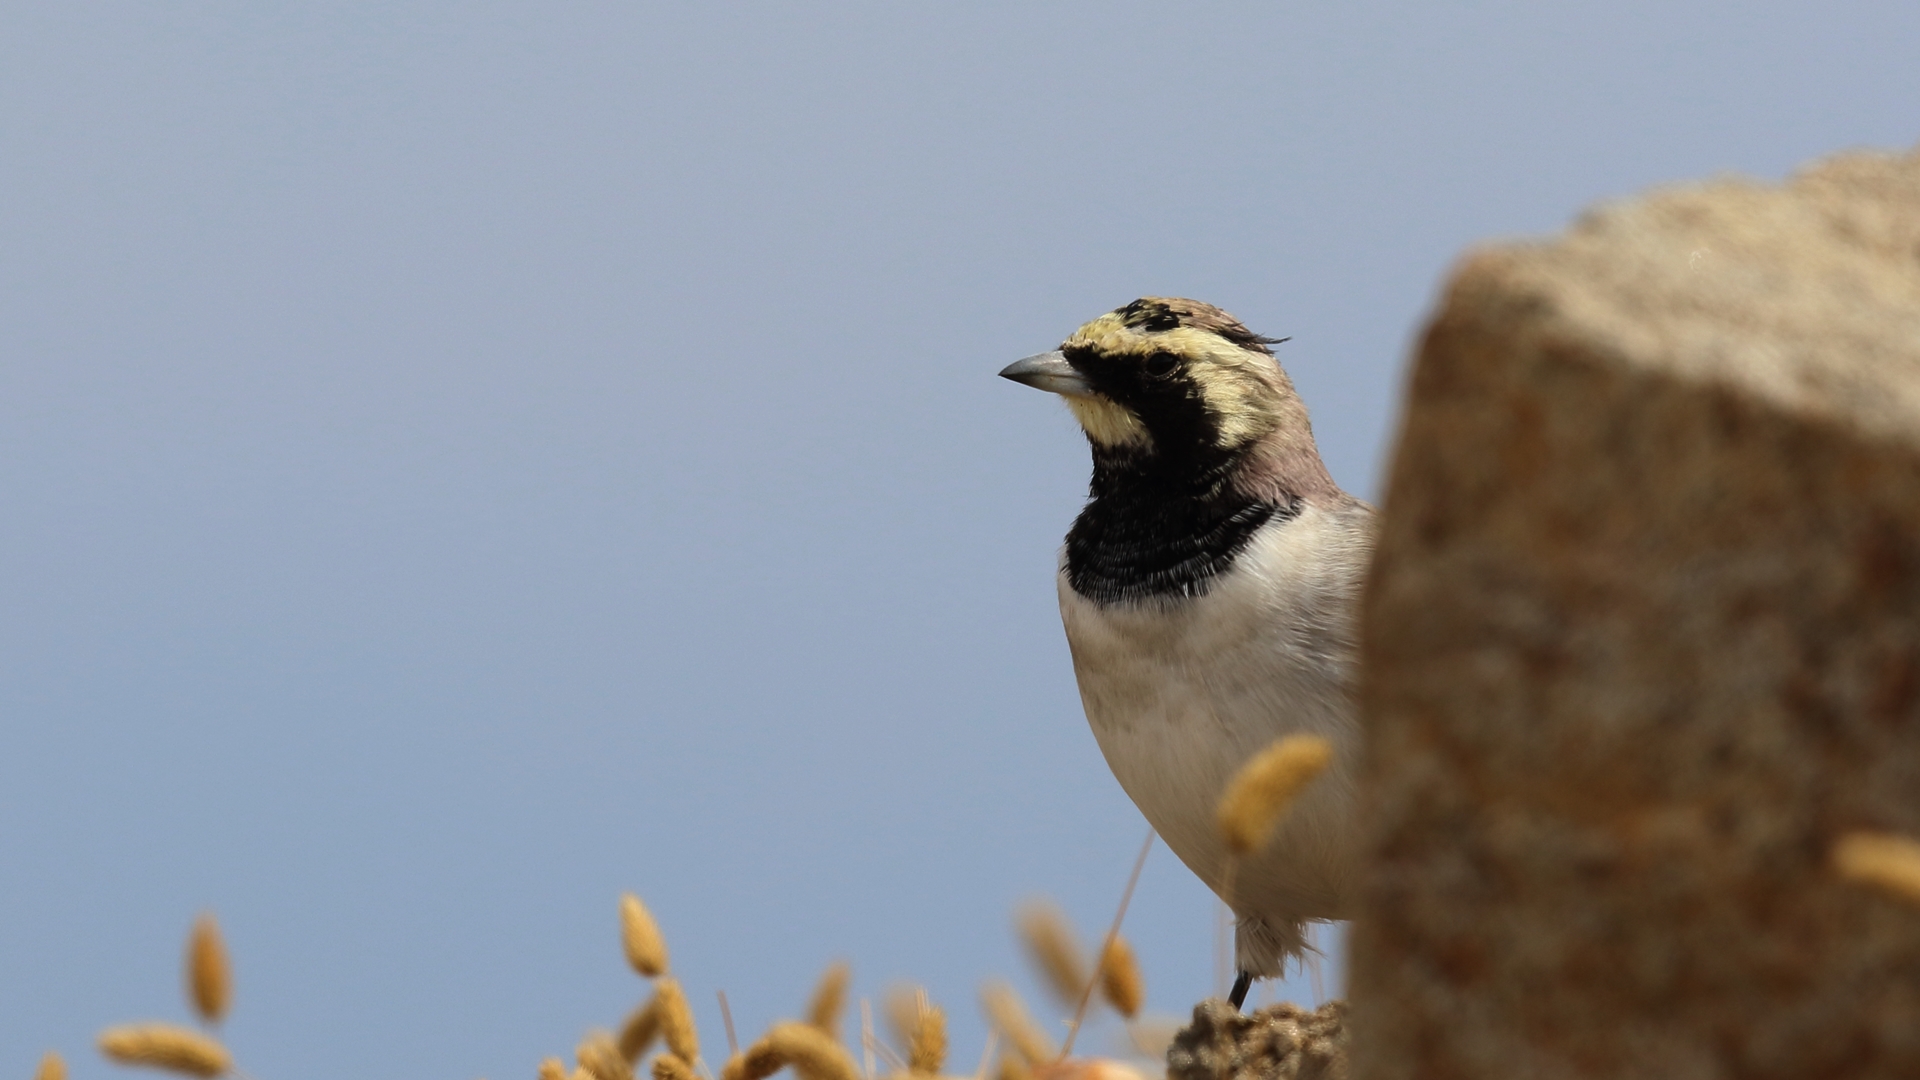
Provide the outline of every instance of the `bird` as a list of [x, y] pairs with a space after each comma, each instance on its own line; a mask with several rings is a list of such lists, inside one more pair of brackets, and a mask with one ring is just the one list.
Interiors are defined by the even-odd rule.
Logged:
[[[1360, 845], [1356, 820], [1356, 774], [1362, 742], [1356, 702], [1358, 604], [1375, 537], [1375, 509], [1339, 488], [1320, 457], [1305, 405], [1270, 347], [1286, 340], [1258, 336], [1221, 308], [1187, 298], [1143, 297], [1081, 326], [1056, 349], [1017, 360], [999, 375], [1060, 396], [1085, 433], [1093, 461], [1088, 496], [1059, 553], [1057, 584], [1061, 615], [1086, 718], [1116, 779], [1168, 847], [1229, 906], [1235, 918], [1233, 1008], [1241, 1008], [1253, 978], [1279, 978], [1310, 951], [1307, 924], [1351, 917]], [[1320, 735], [1333, 749], [1330, 766], [1298, 798], [1268, 845], [1253, 855], [1231, 857], [1215, 823], [1218, 798], [1242, 764], [1281, 737]]]

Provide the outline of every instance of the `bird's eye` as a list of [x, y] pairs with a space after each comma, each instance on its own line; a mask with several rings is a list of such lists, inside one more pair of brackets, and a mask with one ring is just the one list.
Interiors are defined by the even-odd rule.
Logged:
[[1147, 357], [1144, 364], [1145, 371], [1151, 376], [1157, 378], [1163, 378], [1171, 374], [1177, 366], [1177, 361], [1171, 354], [1164, 352], [1156, 352]]

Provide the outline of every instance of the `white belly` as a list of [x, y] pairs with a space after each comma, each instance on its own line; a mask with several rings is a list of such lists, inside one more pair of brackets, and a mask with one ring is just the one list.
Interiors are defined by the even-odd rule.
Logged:
[[[1261, 918], [1277, 926], [1307, 918], [1341, 918], [1349, 915], [1355, 858], [1354, 779], [1360, 740], [1353, 702], [1353, 614], [1368, 547], [1367, 518], [1309, 508], [1292, 521], [1265, 527], [1227, 573], [1201, 598], [1100, 607], [1073, 592], [1062, 575], [1059, 588], [1063, 618], [1087, 718], [1115, 776], [1168, 846], [1242, 917]], [[1333, 767], [1304, 792], [1267, 848], [1234, 867], [1229, 883], [1227, 855], [1214, 826], [1214, 809], [1221, 791], [1243, 762], [1274, 740], [1292, 732], [1329, 737], [1337, 750]]]

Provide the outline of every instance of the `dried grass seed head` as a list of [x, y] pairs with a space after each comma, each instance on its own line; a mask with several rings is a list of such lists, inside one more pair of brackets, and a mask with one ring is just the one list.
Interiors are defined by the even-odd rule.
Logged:
[[612, 1035], [604, 1031], [592, 1031], [581, 1042], [576, 1051], [578, 1065], [596, 1080], [634, 1080], [633, 1067], [625, 1057]]
[[693, 1015], [680, 984], [670, 977], [661, 977], [655, 984], [656, 1000], [660, 1008], [660, 1027], [662, 1036], [670, 1051], [688, 1062], [699, 1061], [699, 1044]]
[[813, 992], [807, 1010], [807, 1022], [833, 1038], [839, 1039], [839, 1025], [846, 1002], [851, 973], [849, 965], [843, 961], [835, 961], [824, 971]]
[[982, 1004], [990, 1021], [1017, 1054], [1031, 1064], [1040, 1064], [1054, 1059], [1057, 1055], [1051, 1039], [1033, 1020], [1015, 990], [1004, 981], [994, 980], [985, 985], [982, 991]]
[[924, 991], [916, 995], [918, 1010], [917, 1021], [907, 1045], [909, 1072], [930, 1076], [938, 1075], [945, 1062], [949, 1048], [944, 1010], [930, 1003]]
[[751, 1045], [745, 1052], [733, 1054], [724, 1064], [720, 1073], [720, 1080], [763, 1080], [779, 1071], [784, 1065], [771, 1046], [763, 1040]]
[[184, 965], [189, 999], [196, 1012], [207, 1023], [217, 1023], [223, 1020], [230, 1008], [232, 996], [232, 980], [229, 958], [215, 918], [210, 912], [198, 916], [189, 934]]
[[659, 1036], [662, 1011], [657, 993], [644, 1004], [637, 1008], [628, 1016], [618, 1035], [617, 1044], [622, 1055], [629, 1064], [636, 1064]]
[[653, 1080], [699, 1080], [698, 1075], [690, 1063], [671, 1053], [658, 1055], [654, 1060], [651, 1069]]
[[764, 1039], [786, 1063], [792, 1067], [802, 1080], [860, 1080], [852, 1057], [840, 1043], [811, 1024], [781, 1023], [770, 1029]]
[[1844, 880], [1872, 888], [1891, 898], [1920, 908], [1920, 842], [1892, 833], [1855, 832], [1844, 836], [1834, 845], [1831, 856], [1834, 869]]
[[39, 1063], [35, 1073], [35, 1080], [66, 1080], [67, 1076], [66, 1065], [62, 1056], [56, 1051], [50, 1051], [45, 1053]]
[[1332, 760], [1333, 746], [1325, 737], [1293, 734], [1280, 739], [1248, 761], [1232, 779], [1217, 806], [1217, 823], [1226, 844], [1233, 853], [1245, 855], [1262, 847], [1302, 789], [1325, 770]]
[[665, 974], [669, 969], [669, 953], [657, 924], [644, 904], [633, 893], [624, 893], [620, 901], [623, 945], [628, 961], [635, 971], [645, 977], [654, 978]]
[[1045, 900], [1034, 900], [1022, 905], [1017, 918], [1019, 931], [1030, 958], [1040, 973], [1049, 991], [1067, 1008], [1077, 1007], [1091, 981], [1090, 970], [1068, 917], [1055, 905]]
[[542, 1059], [538, 1067], [537, 1074], [538, 1080], [568, 1080], [568, 1072], [562, 1060], [553, 1056]]
[[202, 1078], [219, 1077], [228, 1072], [232, 1064], [228, 1051], [217, 1041], [196, 1031], [170, 1024], [150, 1023], [111, 1028], [99, 1035], [98, 1046], [104, 1055], [119, 1064], [151, 1067]]
[[1144, 1003], [1144, 982], [1134, 951], [1124, 937], [1115, 932], [1111, 937], [1103, 950], [1100, 966], [1100, 983], [1103, 997], [1124, 1018], [1131, 1020], [1136, 1016]]

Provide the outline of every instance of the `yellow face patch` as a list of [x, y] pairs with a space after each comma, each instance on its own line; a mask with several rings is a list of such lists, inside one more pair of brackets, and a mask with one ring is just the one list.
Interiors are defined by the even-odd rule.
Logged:
[[1089, 396], [1066, 396], [1064, 400], [1091, 440], [1104, 447], [1115, 448], [1129, 447], [1143, 450], [1151, 448], [1152, 439], [1145, 425], [1134, 412], [1104, 396], [1098, 394]]
[[[1086, 350], [1106, 358], [1145, 358], [1156, 353], [1168, 353], [1180, 360], [1186, 376], [1198, 390], [1205, 408], [1214, 420], [1219, 447], [1229, 449], [1249, 444], [1272, 431], [1276, 423], [1275, 406], [1283, 392], [1276, 382], [1277, 369], [1270, 357], [1242, 347], [1209, 330], [1186, 326], [1154, 331], [1127, 325], [1121, 312], [1113, 312], [1085, 324], [1063, 343], [1063, 351]], [[1137, 413], [1102, 394], [1067, 398], [1070, 407], [1092, 441], [1105, 446], [1152, 446], [1151, 434]]]

